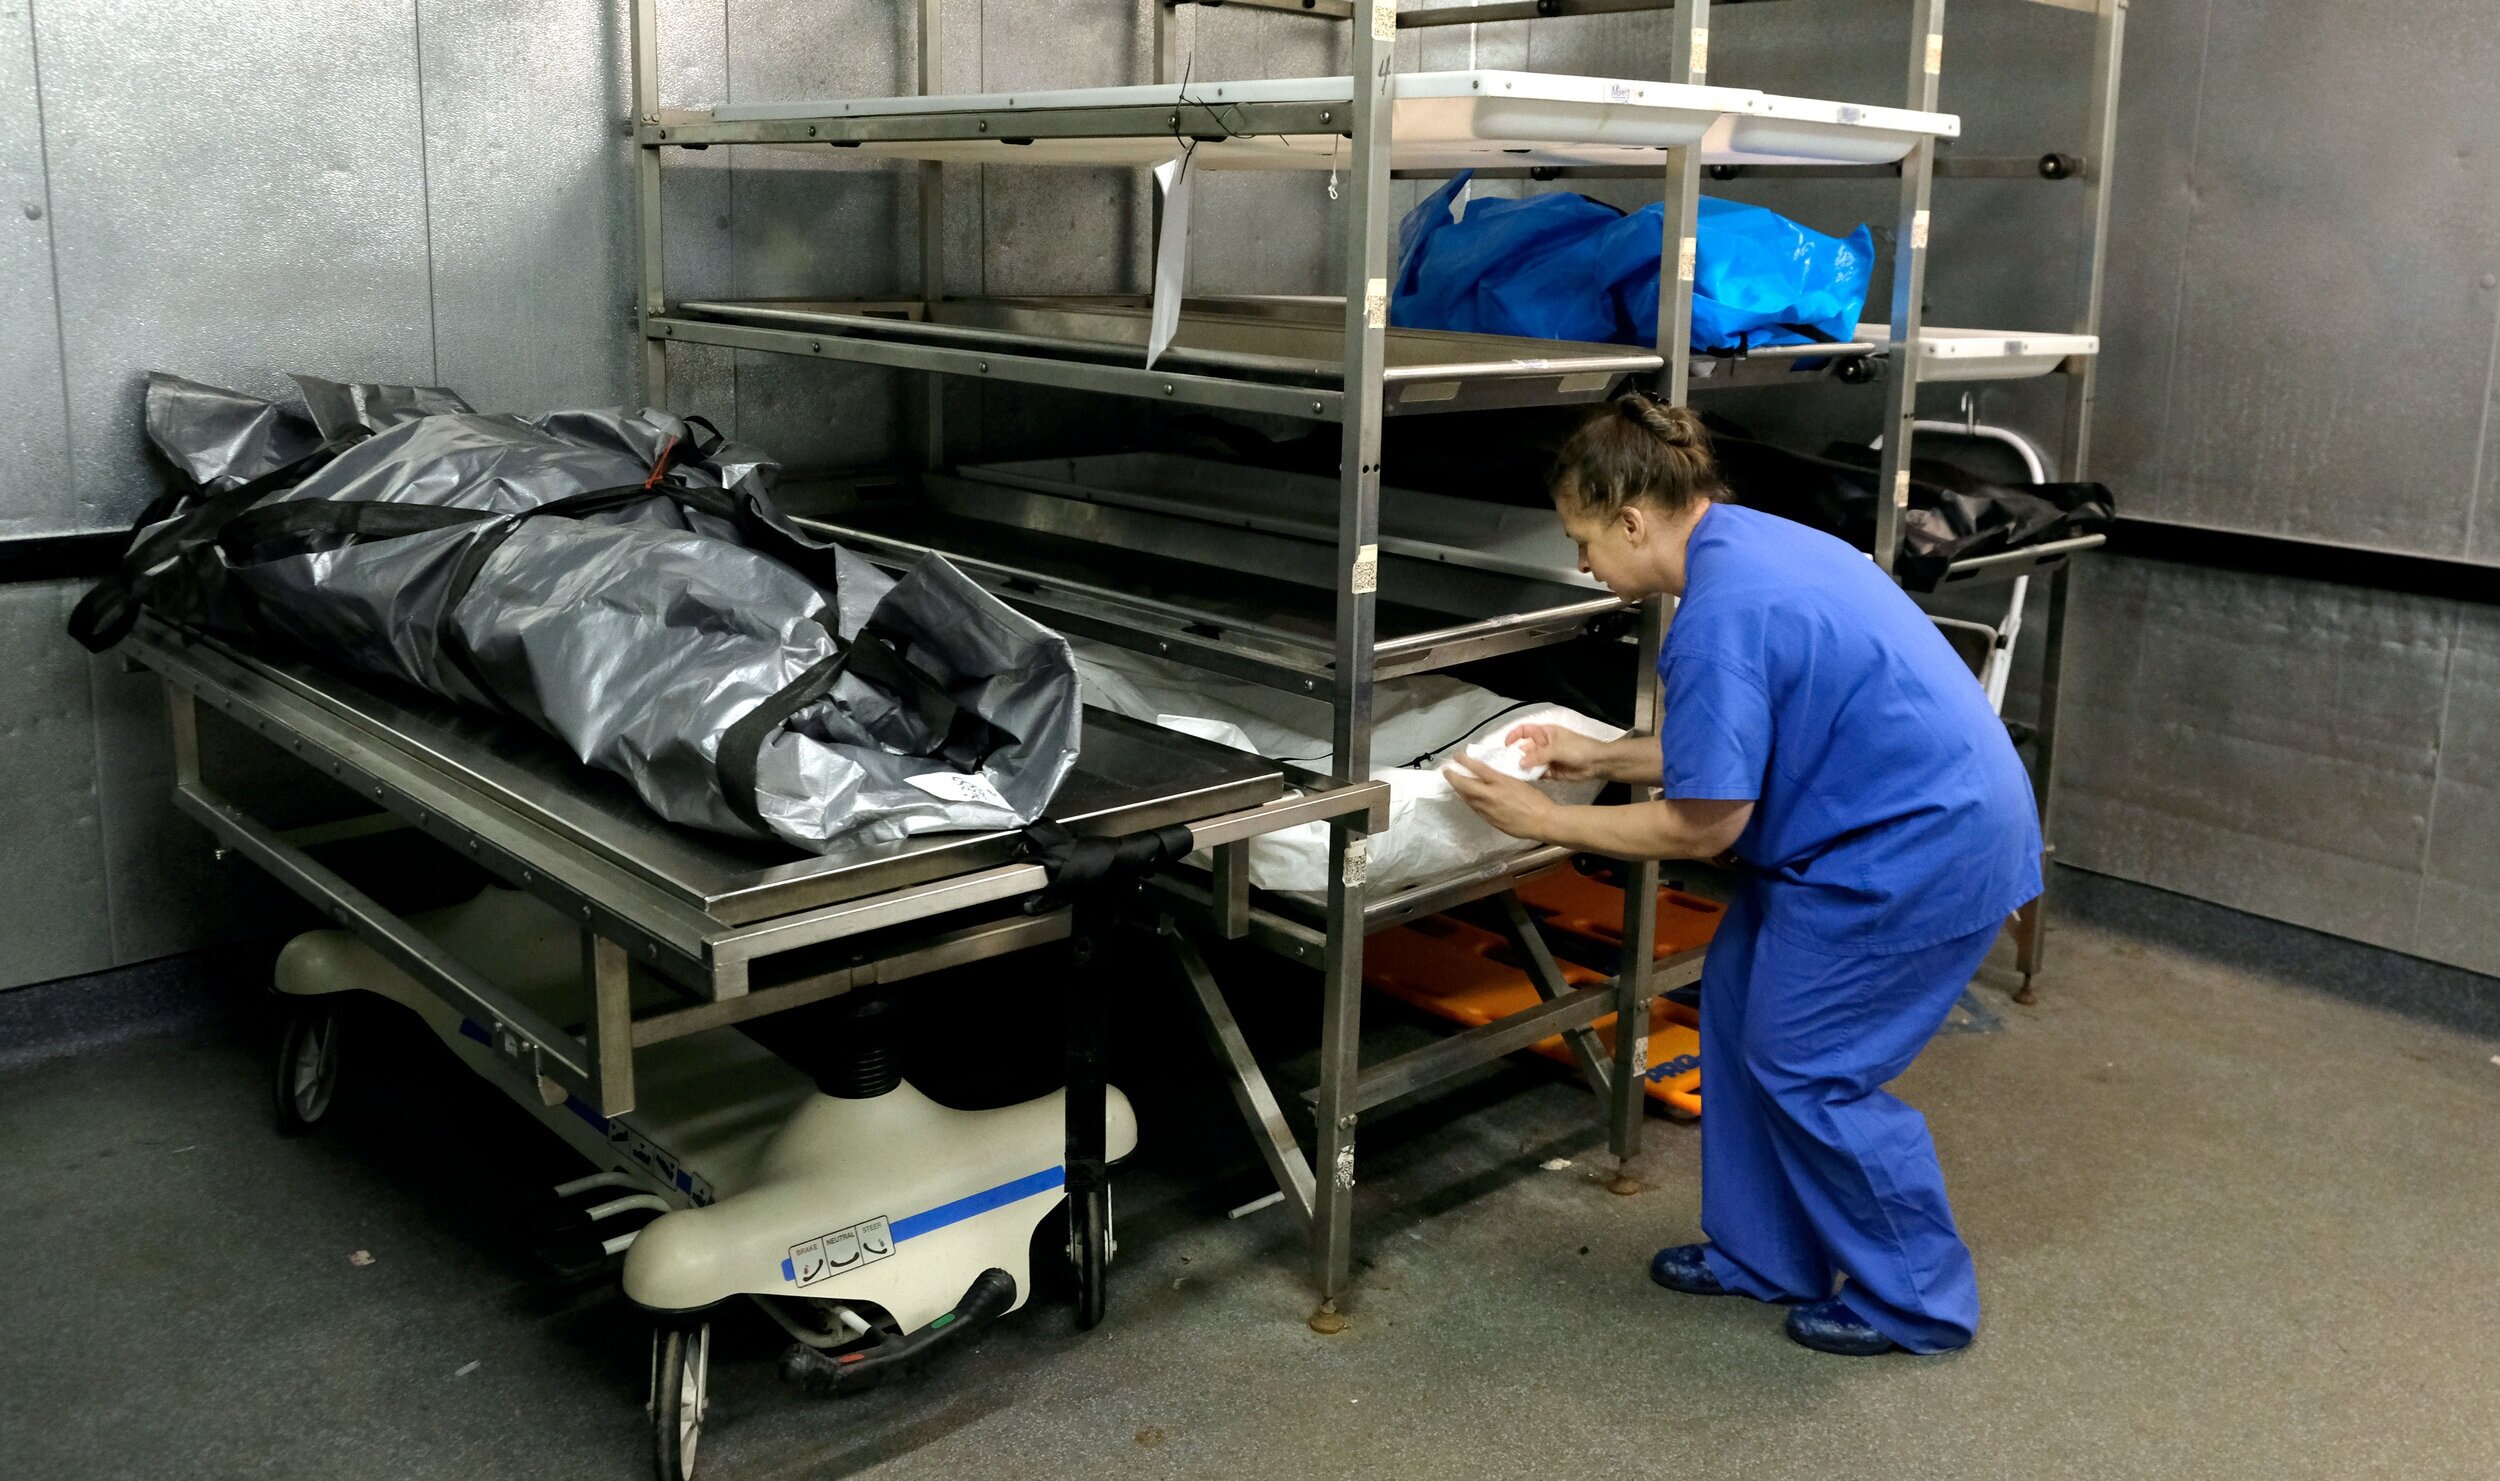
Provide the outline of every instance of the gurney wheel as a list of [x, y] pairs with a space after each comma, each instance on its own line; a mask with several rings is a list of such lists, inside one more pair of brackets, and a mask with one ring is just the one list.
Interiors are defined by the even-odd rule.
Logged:
[[694, 1471], [702, 1424], [708, 1405], [709, 1323], [690, 1328], [669, 1326], [655, 1331], [651, 1411], [655, 1446], [656, 1472], [661, 1481], [690, 1481]]
[[315, 1002], [289, 1010], [280, 1035], [273, 1086], [273, 1105], [277, 1127], [282, 1135], [302, 1135], [313, 1129], [328, 1112], [337, 1086], [340, 1016], [336, 1004]]
[[1090, 1330], [1100, 1324], [1107, 1309], [1107, 1264], [1109, 1251], [1108, 1204], [1107, 1193], [1099, 1189], [1089, 1197], [1080, 1197], [1070, 1200], [1071, 1237], [1069, 1249], [1075, 1282], [1076, 1320], [1079, 1330]]

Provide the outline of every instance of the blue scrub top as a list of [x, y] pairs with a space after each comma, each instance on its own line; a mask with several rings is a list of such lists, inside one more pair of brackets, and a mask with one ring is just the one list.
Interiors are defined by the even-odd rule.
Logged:
[[2041, 840], [2029, 777], [1973, 674], [1928, 616], [1863, 553], [1835, 538], [1773, 515], [1717, 504], [1703, 514], [1687, 546], [1687, 584], [1661, 656], [1663, 783], [1668, 798], [1754, 800], [1757, 806], [1735, 849], [1757, 871], [1764, 927], [1807, 946], [1877, 955], [1919, 950], [1986, 928], [2041, 893]]

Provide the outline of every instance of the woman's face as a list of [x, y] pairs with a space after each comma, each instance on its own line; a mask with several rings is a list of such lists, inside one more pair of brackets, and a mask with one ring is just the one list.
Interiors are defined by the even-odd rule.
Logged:
[[1655, 581], [1645, 547], [1656, 521], [1635, 502], [1610, 513], [1583, 506], [1565, 496], [1557, 500], [1557, 511], [1564, 529], [1577, 547], [1580, 570], [1593, 576], [1619, 598], [1636, 601], [1663, 590]]

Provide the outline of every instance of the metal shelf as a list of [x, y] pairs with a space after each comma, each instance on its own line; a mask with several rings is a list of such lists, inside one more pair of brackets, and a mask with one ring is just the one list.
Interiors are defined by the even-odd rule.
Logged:
[[[1175, 338], [1155, 370], [1140, 365], [1150, 327], [1151, 301], [1137, 295], [1063, 295], [939, 300], [693, 300], [649, 323], [655, 338], [1085, 389], [1142, 398], [1334, 420], [1343, 413], [1343, 300], [1325, 296], [1205, 297], [1186, 301]], [[1643, 347], [1393, 328], [1385, 332], [1382, 411], [1391, 416], [1592, 403], [1618, 393], [1629, 377], [1657, 375], [1666, 362]], [[1922, 326], [1918, 381], [1944, 383], [2028, 378], [2061, 371], [2098, 350], [2095, 336]], [[1830, 376], [1867, 381], [1889, 373], [1889, 326], [1872, 323], [1846, 343], [1762, 347], [1737, 357], [1692, 354], [1687, 374], [1697, 391], [1805, 384]]]
[[[645, 148], [753, 144], [823, 144], [877, 157], [953, 163], [1151, 166], [1190, 148], [1194, 167], [1215, 170], [1332, 170], [1348, 163], [1355, 102], [1352, 77], [1187, 82], [1009, 93], [734, 104], [653, 115], [637, 131]], [[1867, 165], [1899, 160], [1923, 142], [1958, 136], [1959, 119], [1933, 110], [1879, 107], [1704, 85], [1496, 70], [1394, 74], [1389, 80], [1387, 150], [1395, 168], [1442, 168], [1472, 164], [1567, 166], [1648, 163], [1663, 169], [1659, 151], [1696, 148], [1710, 165]]]
[[[937, 552], [1010, 604], [1065, 632], [1334, 703], [1342, 697], [1334, 645], [1333, 545], [1324, 538], [1100, 503], [975, 479], [930, 476], [918, 501], [865, 506], [800, 523], [892, 568]], [[1395, 678], [1628, 629], [1630, 613], [1616, 598], [1569, 580], [1488, 570], [1388, 552], [1379, 560], [1379, 632], [1369, 654], [1374, 678]]]
[[[650, 324], [653, 337], [1086, 389], [1152, 399], [1331, 420], [1343, 415], [1343, 304], [1321, 299], [1193, 299], [1184, 307], [1174, 342], [1154, 370], [1142, 366], [1152, 307], [1142, 296], [1112, 295], [868, 302], [820, 300], [690, 301]], [[1439, 413], [1601, 401], [1634, 374], [1655, 374], [1664, 362], [1641, 348], [1395, 329], [1386, 335], [1383, 414]]]

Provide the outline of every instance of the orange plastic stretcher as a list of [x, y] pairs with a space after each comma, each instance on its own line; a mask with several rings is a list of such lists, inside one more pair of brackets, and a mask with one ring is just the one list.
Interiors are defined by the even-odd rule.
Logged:
[[[1566, 863], [1522, 881], [1516, 890], [1523, 904], [1543, 922], [1561, 932], [1621, 950], [1624, 890], [1585, 874]], [[1665, 960], [1708, 944], [1725, 910], [1719, 903], [1661, 886], [1658, 893], [1653, 960]]]
[[[1370, 986], [1420, 1009], [1473, 1027], [1534, 1006], [1539, 999], [1534, 983], [1510, 944], [1497, 934], [1447, 917], [1431, 917], [1372, 935], [1365, 945], [1365, 980]], [[1646, 1093], [1673, 1111], [1695, 1116], [1701, 1113], [1698, 1018], [1694, 1010], [1661, 998], [1651, 1001]], [[1559, 963], [1567, 986], [1579, 987], [1605, 980], [1602, 973], [1566, 960]], [[1531, 1046], [1536, 1052], [1569, 1065], [1573, 1060], [1562, 1036], [1555, 1036]], [[1611, 1052], [1615, 1018], [1611, 1013], [1591, 1025]]]

